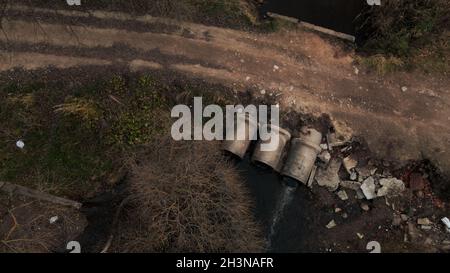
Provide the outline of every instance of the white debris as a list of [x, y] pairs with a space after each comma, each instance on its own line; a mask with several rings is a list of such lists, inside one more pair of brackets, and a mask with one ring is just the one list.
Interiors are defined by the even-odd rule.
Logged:
[[357, 235], [359, 239], [363, 239], [364, 237], [364, 235], [360, 233], [356, 233], [356, 235]]
[[405, 86], [401, 87], [402, 92], [405, 92], [409, 89]]
[[336, 225], [336, 224], [334, 220], [330, 221], [326, 226], [326, 228], [331, 229], [337, 226]]
[[355, 65], [354, 70], [354, 72], [357, 76], [359, 74], [359, 70]]
[[59, 217], [58, 216], [54, 216], [50, 218], [49, 221], [50, 224], [54, 224], [57, 220], [58, 222]]
[[369, 177], [362, 183], [361, 188], [362, 191], [365, 197], [369, 200], [373, 199], [377, 197], [375, 190], [376, 190], [375, 182], [373, 178], [374, 177]]
[[16, 143], [16, 146], [21, 149], [23, 149], [25, 145], [25, 144], [22, 140], [18, 140]]
[[274, 65], [273, 69], [274, 71], [279, 70], [279, 66], [275, 65]]
[[337, 192], [338, 197], [342, 200], [345, 201], [349, 199], [349, 198], [345, 190], [340, 190], [342, 191]]
[[263, 89], [260, 91], [261, 95], [265, 95], [266, 94], [266, 90], [264, 89]]
[[450, 219], [446, 217], [442, 218], [441, 220], [446, 226], [447, 231], [450, 232]]
[[397, 195], [404, 191], [405, 189], [405, 185], [402, 181], [395, 178], [384, 178], [379, 180], [379, 184], [383, 187], [378, 190], [377, 195], [377, 196], [381, 197], [382, 196], [390, 196]]
[[431, 226], [427, 225], [422, 225], [421, 228], [423, 230], [430, 230], [433, 228]]

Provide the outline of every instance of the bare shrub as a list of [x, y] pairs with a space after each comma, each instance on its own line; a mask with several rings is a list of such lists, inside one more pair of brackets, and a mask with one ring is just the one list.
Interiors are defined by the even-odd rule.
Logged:
[[244, 187], [242, 179], [234, 168], [222, 155], [217, 143], [205, 142], [176, 142], [167, 138], [158, 140], [148, 145], [132, 162], [132, 172], [129, 182], [131, 200], [126, 209], [119, 225], [119, 236], [113, 245], [114, 251], [135, 252], [260, 252], [265, 248], [260, 231], [251, 214], [251, 200]]

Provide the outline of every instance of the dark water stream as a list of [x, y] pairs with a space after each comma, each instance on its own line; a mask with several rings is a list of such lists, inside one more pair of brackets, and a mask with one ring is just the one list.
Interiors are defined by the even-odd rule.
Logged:
[[276, 173], [269, 169], [258, 166], [250, 162], [249, 157], [241, 161], [236, 161], [237, 166], [243, 176], [253, 198], [255, 206], [255, 217], [264, 228], [264, 232], [267, 239], [270, 252], [309, 252], [314, 246], [310, 245], [309, 235], [311, 226], [310, 221], [313, 216], [314, 210], [314, 204], [311, 192], [308, 188], [303, 185], [299, 185], [295, 182], [282, 177]]

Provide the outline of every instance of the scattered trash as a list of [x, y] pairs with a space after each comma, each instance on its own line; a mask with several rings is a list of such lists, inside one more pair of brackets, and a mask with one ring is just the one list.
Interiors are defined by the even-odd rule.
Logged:
[[49, 221], [50, 224], [53, 224], [58, 221], [59, 217], [58, 216], [54, 216], [50, 218]]
[[358, 162], [353, 158], [350, 156], [347, 157], [343, 159], [343, 164], [348, 173], [351, 174], [353, 169], [357, 166]]
[[354, 72], [357, 76], [359, 74], [359, 70], [355, 65], [354, 70]]
[[331, 229], [337, 226], [334, 220], [330, 221], [326, 226], [326, 228]]
[[377, 195], [375, 191], [376, 189], [375, 182], [373, 177], [369, 177], [362, 183], [361, 188], [362, 191], [365, 197], [369, 200], [373, 199], [377, 197]]
[[405, 186], [403, 182], [403, 181], [400, 180], [395, 178], [384, 178], [379, 180], [379, 184], [383, 187], [378, 190], [377, 195], [378, 196], [380, 197], [385, 196], [392, 196], [397, 195], [404, 191], [405, 190]]
[[356, 233], [356, 235], [357, 235], [359, 239], [363, 239], [364, 237], [364, 235], [360, 233]]
[[448, 232], [450, 232], [450, 219], [446, 217], [442, 218], [441, 220], [446, 226], [447, 233]]
[[405, 86], [401, 87], [402, 92], [405, 92], [409, 89]]
[[339, 170], [342, 164], [340, 160], [338, 159], [332, 159], [329, 164], [329, 165], [326, 170], [320, 169], [319, 170], [316, 176], [316, 180], [319, 186], [327, 187], [330, 191], [334, 191], [338, 188], [340, 183], [340, 179], [338, 175]]
[[275, 65], [274, 64], [273, 70], [275, 71], [279, 70], [279, 66]]
[[342, 211], [343, 210], [339, 208], [335, 208], [335, 213], [338, 213]]
[[264, 89], [263, 89], [260, 91], [261, 95], [265, 95], [266, 94], [266, 90]]
[[16, 143], [16, 146], [21, 149], [23, 149], [25, 145], [25, 144], [22, 140], [18, 140]]
[[342, 200], [344, 201], [349, 199], [349, 198], [345, 190], [340, 190], [342, 191], [337, 192], [338, 197]]

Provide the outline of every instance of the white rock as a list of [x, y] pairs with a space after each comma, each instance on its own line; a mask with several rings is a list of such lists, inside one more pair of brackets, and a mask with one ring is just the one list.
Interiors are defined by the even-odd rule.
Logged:
[[377, 197], [375, 190], [376, 190], [375, 182], [373, 178], [374, 177], [369, 177], [362, 183], [361, 188], [362, 191], [365, 197], [369, 200], [373, 199]]
[[334, 220], [330, 221], [326, 226], [326, 228], [331, 229], [337, 226], [336, 225], [336, 224]]

